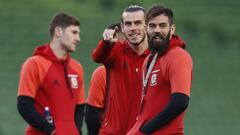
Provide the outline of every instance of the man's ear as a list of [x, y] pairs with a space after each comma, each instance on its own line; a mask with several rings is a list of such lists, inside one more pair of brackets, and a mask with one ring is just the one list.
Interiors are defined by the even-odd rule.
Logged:
[[123, 26], [124, 28], [123, 23], [124, 22], [121, 22], [121, 29], [122, 33], [124, 33]]
[[174, 34], [176, 29], [176, 25], [174, 24], [171, 25], [171, 30], [170, 35], [173, 35]]
[[145, 34], [147, 34], [147, 25], [144, 26]]
[[54, 29], [56, 37], [60, 37], [62, 35], [63, 31], [64, 30], [60, 27], [55, 27], [55, 31]]

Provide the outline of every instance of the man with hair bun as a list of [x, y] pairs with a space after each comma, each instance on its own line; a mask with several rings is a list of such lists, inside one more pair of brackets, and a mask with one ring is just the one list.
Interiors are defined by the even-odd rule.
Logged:
[[143, 62], [147, 55], [149, 54], [146, 35], [145, 32], [145, 22], [144, 18], [145, 12], [144, 8], [136, 5], [129, 6], [123, 11], [122, 16], [121, 29], [125, 36], [126, 40], [123, 42], [119, 42], [115, 35], [116, 30], [109, 29], [105, 29], [103, 33], [103, 38], [93, 52], [92, 57], [95, 62], [103, 64], [109, 72], [109, 89], [106, 106], [106, 112], [105, 112], [101, 128], [99, 134], [102, 135], [126, 135], [126, 134], [136, 121], [136, 119], [140, 103], [141, 91], [141, 71]]

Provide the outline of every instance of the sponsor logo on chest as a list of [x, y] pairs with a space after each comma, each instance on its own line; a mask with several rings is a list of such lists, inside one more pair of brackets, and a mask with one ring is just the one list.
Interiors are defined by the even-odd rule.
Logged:
[[73, 89], [74, 89], [78, 88], [79, 84], [77, 77], [78, 79], [78, 75], [74, 74], [69, 74], [68, 76], [70, 80], [70, 83], [72, 84], [70, 84]]

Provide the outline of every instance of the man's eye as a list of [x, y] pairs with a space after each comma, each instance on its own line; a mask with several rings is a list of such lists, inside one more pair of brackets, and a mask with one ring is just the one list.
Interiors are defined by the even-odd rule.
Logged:
[[71, 32], [74, 34], [78, 34], [78, 32], [76, 31]]
[[155, 28], [156, 26], [157, 25], [150, 24], [149, 27], [151, 28]]
[[167, 26], [167, 24], [164, 23], [159, 25], [161, 26], [159, 27], [163, 28]]
[[135, 22], [136, 25], [139, 25], [143, 23], [140, 21]]
[[131, 23], [127, 22], [124, 24], [127, 26], [131, 26]]

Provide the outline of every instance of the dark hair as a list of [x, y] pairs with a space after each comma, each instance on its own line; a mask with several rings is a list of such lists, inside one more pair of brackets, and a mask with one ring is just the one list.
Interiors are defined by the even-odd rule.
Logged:
[[125, 8], [123, 12], [132, 12], [141, 11], [145, 12], [145, 9], [143, 7], [136, 5], [130, 5], [126, 8]]
[[56, 14], [53, 18], [51, 22], [49, 30], [50, 32], [51, 37], [53, 37], [54, 33], [54, 29], [57, 27], [65, 28], [71, 25], [78, 26], [80, 26], [80, 23], [78, 19], [77, 18], [63, 12], [60, 12]]
[[[129, 5], [128, 7], [124, 9], [123, 13], [126, 12], [132, 12], [143, 11], [141, 12], [145, 13], [145, 9], [143, 7], [136, 5]], [[123, 23], [123, 19], [122, 17], [122, 21]]]
[[117, 26], [119, 30], [120, 28], [121, 30], [121, 24], [119, 23], [112, 23], [114, 24], [109, 24], [111, 25], [107, 26], [108, 29], [112, 29], [113, 31]]
[[146, 23], [147, 23], [153, 18], [157, 16], [162, 14], [166, 15], [169, 19], [169, 23], [171, 24], [175, 23], [173, 21], [173, 13], [171, 9], [159, 4], [160, 5], [155, 5], [149, 9], [148, 10], [145, 16]]

